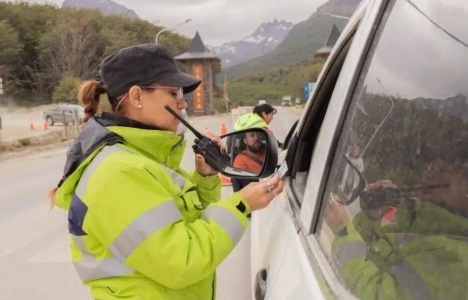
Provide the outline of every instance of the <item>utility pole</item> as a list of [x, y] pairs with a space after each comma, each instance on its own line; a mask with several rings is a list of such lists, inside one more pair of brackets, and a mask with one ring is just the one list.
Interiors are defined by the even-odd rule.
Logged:
[[227, 76], [228, 75], [224, 74], [224, 94], [226, 109], [226, 113], [229, 113], [229, 100], [227, 92]]
[[[2, 101], [0, 101], [0, 143], [0, 147], [2, 143], [2, 129], [3, 125], [2, 114], [3, 116], [2, 109]], [[2, 97], [4, 93], [3, 84], [3, 80], [0, 76], [0, 100], [1, 100]]]
[[163, 29], [159, 31], [156, 35], [155, 40], [155, 44], [158, 44], [158, 39], [160, 34], [163, 32], [171, 30], [177, 27], [190, 22], [193, 19], [187, 19], [187, 20], [172, 27]]

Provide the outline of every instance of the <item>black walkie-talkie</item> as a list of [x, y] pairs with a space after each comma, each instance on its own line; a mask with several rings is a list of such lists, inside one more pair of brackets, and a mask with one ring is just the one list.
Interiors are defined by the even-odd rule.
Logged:
[[166, 104], [165, 109], [168, 111], [182, 123], [196, 136], [195, 143], [192, 147], [195, 153], [202, 155], [207, 163], [217, 171], [220, 172], [224, 170], [226, 166], [229, 166], [231, 159], [227, 154], [223, 154], [219, 146], [210, 138], [200, 133], [181, 117], [172, 109]]

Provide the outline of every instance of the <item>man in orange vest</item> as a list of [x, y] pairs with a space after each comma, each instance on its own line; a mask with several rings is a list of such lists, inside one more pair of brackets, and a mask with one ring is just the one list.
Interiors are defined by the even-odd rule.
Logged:
[[246, 149], [239, 153], [234, 160], [233, 167], [242, 170], [250, 172], [254, 174], [260, 174], [263, 167], [266, 155], [265, 147], [262, 142], [262, 138], [260, 133], [254, 132], [249, 132], [245, 134], [243, 141], [246, 146]]

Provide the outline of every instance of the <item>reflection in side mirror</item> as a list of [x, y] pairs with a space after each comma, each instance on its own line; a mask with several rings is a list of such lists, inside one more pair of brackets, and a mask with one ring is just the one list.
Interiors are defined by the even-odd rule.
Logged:
[[222, 173], [228, 177], [263, 178], [269, 176], [274, 173], [278, 158], [278, 150], [277, 143], [273, 136], [267, 131], [261, 128], [252, 128], [250, 129], [238, 131], [222, 136], [222, 141], [226, 146], [225, 150], [230, 159], [229, 163], [225, 167]]
[[346, 155], [343, 154], [342, 158], [338, 166], [338, 172], [332, 191], [333, 199], [343, 205], [348, 205], [354, 202], [365, 188], [366, 186], [366, 181], [363, 175]]

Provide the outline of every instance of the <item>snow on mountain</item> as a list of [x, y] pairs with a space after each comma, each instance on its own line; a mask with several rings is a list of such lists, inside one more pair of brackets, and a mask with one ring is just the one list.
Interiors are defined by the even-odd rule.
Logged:
[[100, 11], [104, 15], [123, 15], [133, 19], [139, 19], [139, 16], [133, 10], [129, 9], [123, 5], [122, 5], [111, 0], [65, 0], [62, 5], [63, 8], [67, 8], [90, 9], [96, 9]]
[[260, 25], [252, 34], [239, 41], [235, 41], [226, 43], [219, 47], [209, 47], [209, 50], [216, 55], [222, 60], [222, 67], [226, 68], [249, 60], [263, 55], [275, 49], [285, 38], [294, 25], [293, 23], [285, 21], [279, 21], [275, 18], [273, 21], [265, 22]]

